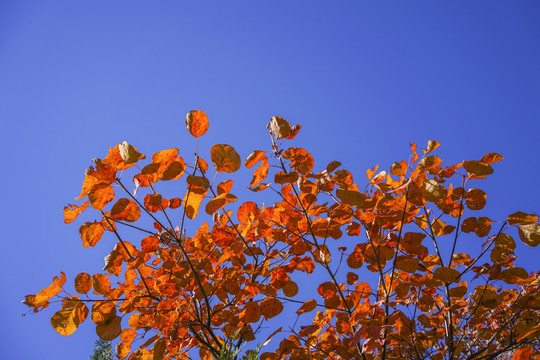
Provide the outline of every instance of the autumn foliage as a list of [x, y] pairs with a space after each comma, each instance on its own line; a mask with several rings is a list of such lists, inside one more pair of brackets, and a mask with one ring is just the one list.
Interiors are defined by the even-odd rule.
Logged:
[[[442, 159], [433, 153], [440, 144], [432, 140], [421, 151], [412, 143], [409, 159], [396, 161], [387, 172], [374, 167], [356, 178], [336, 161], [316, 170], [313, 156], [305, 149], [287, 146], [301, 129], [276, 115], [267, 126], [272, 139], [267, 150], [254, 150], [243, 162], [254, 174], [249, 183], [234, 183], [231, 175], [242, 167], [241, 158], [232, 146], [218, 143], [210, 148], [210, 162], [196, 153], [194, 158], [182, 158], [176, 148], [159, 151], [148, 158], [126, 141], [114, 147], [86, 171], [78, 204], [64, 208], [65, 223], [72, 223], [81, 213], [92, 211], [98, 217], [79, 226], [83, 248], [95, 246], [104, 236], [116, 243], [106, 258], [102, 274], [81, 273], [68, 283], [64, 273], [36, 295], [27, 295], [24, 302], [36, 312], [61, 299], [61, 308], [51, 317], [51, 324], [62, 336], [72, 334], [89, 316], [102, 340], [116, 340], [118, 359], [186, 359], [195, 355], [203, 359], [217, 359], [232, 342], [236, 348], [258, 338], [263, 344], [261, 360], [294, 359], [476, 359], [513, 358], [517, 360], [540, 358], [540, 275], [516, 265], [515, 238], [534, 248], [540, 243], [538, 216], [517, 211], [499, 220], [480, 215], [486, 203], [486, 193], [478, 187], [502, 156], [495, 153], [453, 165], [444, 165]], [[210, 126], [206, 114], [199, 110], [187, 113], [186, 128], [197, 140]], [[237, 200], [233, 188], [267, 193], [266, 205]], [[191, 224], [206, 216], [206, 220], [195, 231]], [[163, 183], [176, 182], [173, 188]], [[168, 188], [178, 193], [166, 194]]]

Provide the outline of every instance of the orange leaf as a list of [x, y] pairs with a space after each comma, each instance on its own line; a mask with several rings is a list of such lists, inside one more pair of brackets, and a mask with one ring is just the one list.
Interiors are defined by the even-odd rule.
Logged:
[[130, 222], [133, 222], [139, 219], [141, 214], [140, 210], [137, 205], [135, 201], [125, 198], [120, 198], [115, 204], [112, 208], [110, 217], [116, 220], [122, 220]]
[[111, 286], [109, 278], [106, 275], [102, 274], [94, 274], [92, 278], [93, 278], [93, 282], [94, 292], [96, 294], [106, 295], [111, 289]]
[[67, 224], [73, 222], [77, 217], [80, 214], [86, 209], [89, 203], [89, 201], [85, 201], [80, 207], [75, 205], [69, 204], [65, 207], [64, 208], [63, 212], [65, 220], [63, 221]]
[[437, 148], [439, 147], [440, 143], [436, 141], [432, 140], [429, 140], [428, 143], [427, 148], [421, 150], [424, 152], [424, 156], [425, 155], [431, 152]]
[[218, 195], [224, 194], [228, 194], [231, 191], [233, 183], [233, 180], [226, 180], [228, 181], [221, 182], [217, 187], [217, 191]]
[[526, 346], [526, 347], [515, 350], [513, 356], [512, 355], [512, 360], [531, 360], [533, 359], [532, 355], [534, 350], [531, 346]]
[[240, 320], [245, 323], [254, 323], [259, 321], [261, 314], [260, 307], [258, 303], [254, 301], [250, 301], [245, 304], [245, 305], [241, 313], [240, 314]]
[[116, 305], [111, 301], [94, 302], [91, 312], [91, 318], [93, 322], [97, 324], [108, 321], [116, 315]]
[[359, 277], [356, 273], [348, 272], [347, 275], [347, 283], [348, 285], [352, 285], [356, 283], [358, 281]]
[[80, 273], [76, 276], [75, 281], [75, 289], [78, 293], [83, 294], [85, 294], [92, 289], [93, 282], [92, 279], [89, 274], [85, 273]]
[[480, 161], [486, 164], [490, 164], [503, 160], [503, 158], [500, 154], [496, 153], [487, 153], [489, 154], [485, 154]]
[[283, 306], [280, 301], [275, 298], [267, 298], [260, 303], [260, 307], [261, 313], [264, 317], [267, 320], [274, 317], [278, 315], [282, 312], [283, 308]]
[[480, 189], [479, 189], [472, 188], [467, 191], [466, 196], [466, 204], [469, 209], [474, 210], [481, 210], [485, 205], [487, 196], [485, 192]]
[[81, 199], [87, 195], [88, 193], [99, 181], [97, 178], [91, 175], [86, 175], [83, 181], [83, 186], [80, 195], [75, 199], [77, 200]]
[[179, 198], [174, 198], [169, 200], [169, 208], [174, 209], [175, 209], [181, 206], [182, 202], [183, 201]]
[[402, 161], [398, 163], [396, 162], [394, 162], [390, 169], [392, 175], [397, 176], [405, 176], [407, 172], [408, 168], [407, 162], [403, 160]]
[[509, 215], [507, 219], [510, 225], [524, 225], [533, 224], [538, 222], [539, 218], [537, 215], [529, 214], [524, 213], [520, 211], [517, 212], [510, 215]]
[[483, 177], [487, 175], [489, 175], [493, 173], [493, 169], [490, 165], [480, 161], [464, 161], [463, 166], [467, 172], [470, 177]]
[[105, 230], [104, 225], [100, 222], [96, 222], [91, 223], [87, 222], [82, 225], [79, 229], [80, 236], [83, 242], [83, 247], [91, 247], [95, 246], [102, 236]]
[[450, 268], [444, 267], [440, 267], [435, 270], [433, 277], [444, 282], [445, 283], [450, 283], [454, 282], [459, 279], [460, 273], [458, 270]]
[[284, 158], [291, 161], [291, 167], [295, 169], [296, 171], [302, 175], [307, 175], [312, 171], [314, 164], [314, 160], [311, 154], [302, 148], [287, 148], [283, 154]]
[[200, 137], [207, 132], [209, 126], [209, 122], [207, 116], [204, 111], [200, 110], [192, 110], [187, 114], [186, 119], [186, 126], [188, 131], [196, 138]]
[[333, 282], [328, 281], [323, 283], [318, 286], [317, 290], [320, 296], [326, 299], [328, 299], [335, 295], [336, 295], [338, 290], [336, 286]]
[[83, 302], [77, 301], [78, 297], [74, 296], [71, 298], [66, 300], [63, 305], [61, 310], [57, 311], [51, 318], [50, 322], [54, 329], [60, 334], [66, 336], [72, 334], [86, 318], [89, 311], [87, 307]]
[[273, 117], [272, 117], [268, 126], [276, 138], [277, 139], [287, 138], [290, 134], [291, 132], [291, 128], [289, 122], [283, 119], [283, 118], [279, 116], [275, 116]]
[[169, 164], [175, 160], [177, 155], [178, 155], [179, 151], [177, 148], [170, 148], [172, 149], [163, 150], [156, 153], [152, 155], [152, 163], [160, 163]]
[[212, 199], [207, 203], [205, 210], [209, 215], [213, 214], [215, 212], [220, 209], [228, 203], [237, 201], [237, 197], [236, 196], [231, 194], [224, 193]]
[[144, 204], [146, 208], [147, 209], [151, 212], [156, 212], [160, 210], [161, 210], [162, 200], [163, 202], [162, 196], [159, 194], [147, 194], [144, 199]]
[[34, 307], [36, 312], [38, 307], [46, 307], [48, 303], [48, 300], [62, 291], [62, 287], [66, 280], [65, 272], [61, 272], [61, 278], [54, 277], [52, 284], [43, 289], [35, 295], [26, 295], [24, 300], [22, 302], [30, 307]]
[[355, 269], [357, 269], [361, 267], [363, 263], [364, 258], [361, 252], [361, 249], [357, 246], [353, 249], [353, 253], [347, 258], [347, 264], [350, 268]]
[[247, 188], [250, 190], [254, 192], [258, 192], [264, 190], [270, 186], [272, 184], [268, 183], [261, 183], [263, 184], [259, 184], [257, 187], [253, 188]]
[[264, 151], [260, 150], [255, 150], [246, 158], [245, 163], [246, 168], [250, 168], [258, 162], [262, 160], [267, 157]]
[[297, 181], [299, 177], [297, 172], [293, 171], [292, 171], [288, 173], [283, 172], [279, 172], [274, 175], [274, 182], [278, 184], [293, 183]]
[[254, 171], [252, 180], [251, 181], [249, 186], [251, 187], [255, 187], [256, 186], [263, 180], [267, 177], [268, 173], [269, 165], [268, 160], [265, 156], [262, 161], [261, 165]]
[[159, 246], [159, 241], [158, 237], [154, 236], [148, 236], [141, 240], [141, 251], [147, 253], [156, 252]]
[[115, 316], [110, 319], [104, 322], [98, 323], [96, 327], [96, 332], [99, 337], [103, 340], [107, 341], [111, 341], [118, 337], [122, 331], [121, 326], [121, 319], [119, 316]]
[[240, 157], [236, 151], [232, 146], [224, 144], [214, 144], [211, 149], [211, 159], [214, 166], [217, 172], [224, 172], [231, 173], [237, 171], [241, 166], [241, 161]]
[[92, 207], [97, 210], [102, 210], [106, 205], [108, 203], [114, 199], [114, 192], [113, 187], [105, 183], [95, 185], [88, 194], [88, 198], [90, 202]]
[[163, 172], [161, 180], [166, 181], [179, 179], [184, 173], [186, 166], [186, 165], [181, 157], [179, 157], [169, 164], [167, 168]]

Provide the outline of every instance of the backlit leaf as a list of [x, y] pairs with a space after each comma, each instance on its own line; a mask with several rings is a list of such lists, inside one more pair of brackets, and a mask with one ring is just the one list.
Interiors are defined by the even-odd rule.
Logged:
[[106, 321], [98, 323], [96, 326], [96, 333], [102, 340], [107, 341], [111, 341], [118, 337], [122, 331], [121, 326], [121, 319], [119, 316], [115, 316], [110, 319]]
[[54, 329], [60, 334], [66, 336], [72, 334], [87, 317], [89, 310], [83, 302], [78, 301], [78, 297], [74, 296], [71, 298], [66, 300], [63, 305], [61, 310], [57, 311], [51, 318], [50, 322]]
[[94, 274], [92, 277], [93, 281], [94, 293], [98, 294], [105, 295], [111, 290], [111, 286], [109, 278], [106, 275], [102, 274]]
[[236, 151], [232, 146], [224, 144], [214, 144], [211, 149], [211, 156], [212, 162], [217, 172], [224, 172], [231, 173], [237, 171], [241, 166], [241, 161], [240, 157]]
[[469, 209], [474, 210], [479, 210], [483, 209], [486, 203], [486, 200], [487, 196], [485, 192], [480, 189], [479, 189], [472, 188], [467, 191], [466, 196], [466, 204]]
[[407, 162], [403, 160], [402, 161], [398, 163], [396, 162], [394, 162], [390, 169], [392, 175], [397, 176], [405, 176], [407, 172], [408, 168]]
[[63, 222], [67, 224], [73, 222], [77, 217], [80, 214], [86, 209], [89, 203], [89, 201], [85, 201], [80, 207], [75, 205], [69, 204], [65, 207], [64, 208], [63, 212], [65, 220]]
[[144, 199], [144, 204], [147, 210], [151, 212], [156, 212], [160, 210], [161, 210], [162, 200], [163, 202], [162, 196], [159, 194], [147, 194]]
[[212, 214], [226, 205], [226, 204], [237, 201], [237, 197], [236, 196], [232, 194], [222, 193], [222, 194], [210, 200], [207, 204], [205, 209], [206, 213], [210, 215]]
[[288, 173], [282, 172], [277, 172], [274, 176], [274, 182], [278, 184], [293, 183], [297, 181], [299, 177], [297, 172], [293, 171], [292, 171]]
[[90, 202], [92, 207], [97, 210], [102, 210], [106, 205], [108, 203], [114, 199], [114, 191], [112, 186], [108, 184], [103, 183], [95, 185], [88, 194], [88, 198]]
[[81, 238], [83, 242], [83, 247], [94, 247], [101, 238], [105, 230], [104, 225], [100, 222], [92, 222], [94, 223], [88, 222], [84, 223], [79, 229], [79, 233]]
[[493, 169], [490, 165], [480, 161], [464, 161], [463, 166], [466, 170], [469, 176], [474, 177], [481, 177], [492, 174], [493, 173]]
[[481, 162], [486, 164], [490, 164], [503, 160], [503, 158], [500, 154], [496, 153], [488, 153], [482, 157]]
[[299, 315], [303, 314], [304, 313], [310, 312], [315, 309], [317, 305], [316, 301], [312, 299], [312, 300], [307, 301], [295, 312]]
[[207, 116], [204, 111], [200, 110], [191, 110], [186, 116], [186, 125], [187, 129], [193, 137], [197, 138], [201, 136], [207, 132], [209, 126], [209, 122]]
[[307, 175], [312, 171], [314, 164], [314, 160], [311, 154], [304, 149], [300, 148], [287, 148], [283, 154], [283, 157], [288, 160], [293, 164], [289, 165], [296, 170], [296, 171], [302, 175]]
[[431, 152], [437, 148], [441, 144], [438, 142], [433, 140], [429, 140], [426, 149], [422, 149], [425, 155]]
[[160, 338], [154, 343], [153, 360], [162, 360], [164, 357], [165, 352], [166, 348], [168, 342], [166, 338]]
[[112, 208], [110, 217], [116, 220], [122, 220], [124, 221], [133, 222], [139, 219], [141, 214], [140, 210], [136, 202], [130, 199], [125, 198], [121, 198], [116, 202]]
[[433, 277], [444, 282], [445, 283], [451, 283], [456, 281], [459, 280], [460, 273], [458, 270], [446, 267], [438, 267], [435, 271], [433, 275]]
[[537, 215], [529, 214], [524, 213], [520, 211], [517, 212], [512, 214], [508, 216], [507, 220], [510, 225], [524, 225], [533, 224], [538, 222], [539, 218]]
[[53, 283], [40, 291], [35, 295], [26, 295], [25, 298], [22, 302], [28, 306], [36, 308], [45, 306], [48, 304], [48, 300], [62, 291], [62, 287], [66, 281], [66, 277], [64, 272], [61, 272], [61, 278], [55, 277], [53, 279]]
[[83, 294], [85, 294], [92, 289], [93, 283], [92, 279], [90, 275], [86, 273], [80, 273], [76, 276], [75, 281], [75, 289], [78, 293]]
[[240, 314], [240, 320], [245, 323], [254, 323], [258, 322], [261, 316], [261, 312], [260, 307], [258, 303], [254, 301], [251, 301], [246, 303], [241, 313]]
[[267, 298], [260, 303], [260, 307], [261, 315], [267, 320], [274, 317], [278, 315], [282, 312], [283, 308], [282, 304], [278, 299], [274, 298]]
[[167, 168], [163, 172], [161, 180], [166, 181], [179, 179], [184, 173], [186, 166], [182, 158], [179, 157], [169, 164]]
[[261, 150], [255, 150], [246, 158], [245, 163], [246, 168], [250, 168], [260, 161], [267, 157], [265, 152]]

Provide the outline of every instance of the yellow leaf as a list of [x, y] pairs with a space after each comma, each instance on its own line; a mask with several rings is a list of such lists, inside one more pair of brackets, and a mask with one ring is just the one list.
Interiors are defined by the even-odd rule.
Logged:
[[72, 334], [87, 317], [89, 311], [86, 305], [82, 302], [78, 301], [78, 297], [74, 296], [70, 299], [67, 299], [60, 310], [52, 316], [50, 322], [54, 329], [60, 334], [66, 336]]
[[25, 300], [21, 301], [28, 306], [36, 308], [48, 305], [48, 300], [62, 291], [62, 287], [66, 280], [65, 272], [61, 271], [61, 278], [55, 277], [53, 279], [53, 283], [40, 291], [35, 295], [26, 295]]

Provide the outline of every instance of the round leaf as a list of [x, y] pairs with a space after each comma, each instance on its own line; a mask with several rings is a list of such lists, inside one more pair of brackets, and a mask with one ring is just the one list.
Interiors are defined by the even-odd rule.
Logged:
[[207, 132], [209, 126], [209, 122], [207, 116], [204, 111], [200, 110], [192, 110], [187, 114], [186, 119], [186, 126], [188, 131], [196, 138], [200, 137]]
[[214, 166], [217, 172], [224, 172], [231, 173], [236, 171], [240, 169], [241, 163], [240, 157], [236, 151], [232, 146], [224, 144], [215, 144], [211, 149], [211, 159]]

